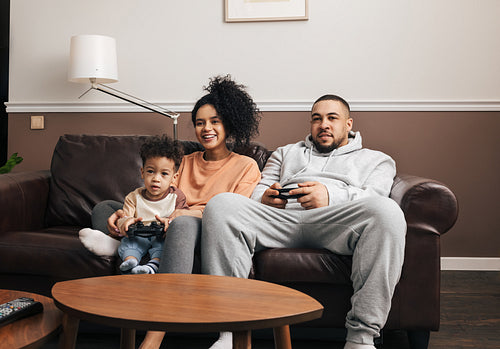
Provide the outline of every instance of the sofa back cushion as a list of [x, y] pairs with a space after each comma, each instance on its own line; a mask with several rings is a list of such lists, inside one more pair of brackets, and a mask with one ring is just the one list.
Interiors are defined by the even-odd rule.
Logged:
[[105, 136], [83, 135], [64, 135], [59, 139], [54, 151], [51, 164], [51, 177], [46, 222], [48, 226], [62, 225], [91, 227], [90, 213], [95, 204], [106, 199], [123, 201], [126, 194], [141, 184], [140, 172], [141, 162], [139, 151], [141, 145], [145, 140], [147, 136]]
[[[104, 200], [114, 200], [122, 202], [128, 193], [138, 187], [143, 185], [140, 175], [140, 169], [142, 162], [139, 152], [140, 147], [149, 136], [141, 135], [62, 135], [56, 145], [51, 164], [51, 175], [48, 204], [46, 214], [46, 226], [59, 226], [63, 225], [87, 227], [91, 227], [91, 211], [96, 204]], [[254, 143], [249, 147], [234, 150], [237, 152], [252, 157], [256, 160], [261, 170], [270, 153], [261, 145]], [[198, 142], [182, 141], [186, 154], [203, 149]]]

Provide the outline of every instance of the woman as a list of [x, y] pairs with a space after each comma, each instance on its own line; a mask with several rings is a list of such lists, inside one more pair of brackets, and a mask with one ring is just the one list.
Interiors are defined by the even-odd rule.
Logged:
[[[184, 157], [179, 170], [179, 175], [175, 183], [186, 195], [189, 210], [179, 209], [166, 219], [159, 218], [168, 227], [159, 269], [159, 273], [192, 273], [195, 255], [199, 248], [201, 229], [201, 218], [206, 204], [215, 195], [224, 192], [233, 192], [249, 197], [260, 179], [260, 173], [257, 163], [251, 158], [237, 154], [228, 149], [226, 142], [229, 140], [237, 146], [249, 143], [250, 139], [258, 134], [260, 114], [255, 104], [242, 85], [238, 85], [227, 76], [210, 79], [209, 86], [204, 89], [209, 92], [198, 101], [192, 111], [192, 119], [197, 139], [204, 147], [204, 151], [195, 152]], [[149, 331], [139, 348], [159, 348], [165, 333]], [[224, 332], [212, 348], [232, 347], [232, 333]], [[108, 227], [112, 235], [116, 235], [116, 221], [123, 212], [117, 211], [111, 215], [107, 221]], [[105, 212], [109, 212], [109, 202], [106, 208], [95, 207], [93, 217], [102, 217]]]

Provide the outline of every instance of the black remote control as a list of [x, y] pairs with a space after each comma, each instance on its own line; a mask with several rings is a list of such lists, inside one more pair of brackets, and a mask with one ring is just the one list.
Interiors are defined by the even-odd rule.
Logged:
[[0, 305], [0, 326], [5, 325], [19, 319], [42, 312], [43, 310], [43, 304], [31, 298], [21, 297], [16, 299]]

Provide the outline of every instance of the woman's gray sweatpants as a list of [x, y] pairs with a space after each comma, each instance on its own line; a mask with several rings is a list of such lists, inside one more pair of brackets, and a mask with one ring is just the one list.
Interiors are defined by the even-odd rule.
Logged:
[[200, 254], [200, 240], [202, 219], [197, 217], [187, 216], [179, 216], [172, 221], [167, 230], [163, 247], [163, 251], [159, 268], [159, 273], [180, 273], [189, 274], [193, 272], [195, 256]]
[[204, 211], [202, 222], [201, 252], [203, 274], [223, 275], [246, 278], [249, 274], [252, 264], [252, 257], [254, 253], [267, 248], [301, 247], [316, 248], [325, 248], [337, 254], [353, 256], [351, 280], [353, 284], [354, 293], [351, 299], [351, 309], [346, 317], [347, 341], [373, 345], [373, 338], [377, 337], [387, 318], [395, 286], [399, 279], [403, 262], [406, 230], [406, 224], [403, 213], [395, 201], [385, 197], [376, 196], [357, 200], [335, 207], [325, 207], [309, 210], [291, 210], [274, 208], [233, 193], [224, 193], [216, 196], [210, 200]]
[[104, 233], [110, 235], [107, 227], [107, 220], [112, 214], [118, 210], [123, 208], [123, 203], [117, 201], [111, 200], [105, 200], [95, 205], [92, 211], [91, 219], [92, 223], [92, 228], [100, 231]]

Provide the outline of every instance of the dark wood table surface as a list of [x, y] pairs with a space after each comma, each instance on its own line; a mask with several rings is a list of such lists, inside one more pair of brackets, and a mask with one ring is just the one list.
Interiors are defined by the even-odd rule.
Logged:
[[311, 297], [293, 289], [262, 281], [220, 276], [181, 274], [149, 274], [145, 275], [118, 275], [66, 281], [55, 284], [52, 293], [55, 303], [65, 314], [63, 322], [63, 332], [60, 343], [60, 348], [74, 348], [78, 331], [79, 319], [122, 328], [121, 348], [134, 348], [136, 330], [152, 330], [182, 332], [208, 332], [233, 331], [233, 349], [251, 348], [251, 330], [269, 328], [273, 328], [276, 348], [291, 348], [289, 325], [315, 319], [321, 317], [323, 310], [322, 305]]
[[42, 303], [45, 310], [41, 313], [17, 320], [9, 324], [0, 327], [0, 349], [33, 348], [38, 348], [49, 340], [52, 336], [57, 334], [61, 326], [63, 314], [54, 304], [51, 298], [36, 294], [20, 291], [16, 291], [0, 289], [0, 304], [13, 300], [20, 297], [28, 297], [33, 299]]

